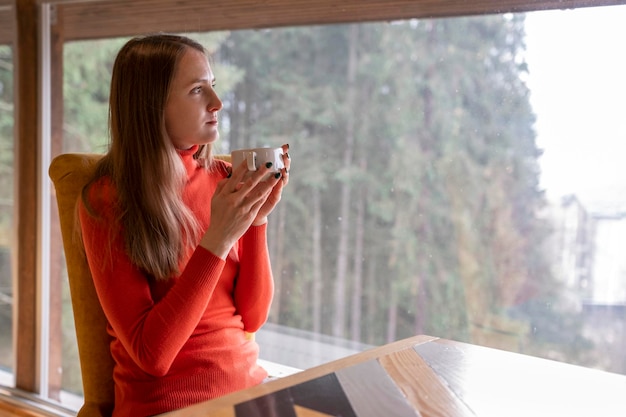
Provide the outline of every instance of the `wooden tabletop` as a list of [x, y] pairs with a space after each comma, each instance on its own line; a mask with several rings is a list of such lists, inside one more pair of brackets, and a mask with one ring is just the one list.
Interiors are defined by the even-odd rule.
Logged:
[[318, 417], [331, 416], [354, 417], [451, 417], [459, 416], [531, 417], [619, 417], [626, 417], [626, 376], [581, 367], [543, 359], [427, 336], [417, 336], [389, 344], [219, 398], [162, 415], [172, 417]]

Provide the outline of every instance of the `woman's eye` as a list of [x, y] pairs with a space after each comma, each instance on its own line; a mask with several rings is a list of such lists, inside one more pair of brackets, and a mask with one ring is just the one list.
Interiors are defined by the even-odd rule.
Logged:
[[193, 88], [191, 92], [195, 94], [200, 93], [202, 91], [202, 87], [200, 86]]

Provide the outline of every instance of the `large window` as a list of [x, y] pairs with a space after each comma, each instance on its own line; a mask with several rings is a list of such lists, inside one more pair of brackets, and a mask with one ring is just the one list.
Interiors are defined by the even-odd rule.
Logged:
[[[620, 252], [626, 239], [620, 181], [622, 164], [614, 162], [625, 134], [620, 112], [626, 95], [623, 62], [614, 59], [622, 48], [610, 41], [625, 38], [626, 6], [566, 11], [216, 32], [191, 34], [210, 50], [222, 100], [221, 137], [216, 153], [249, 146], [290, 144], [293, 163], [289, 188], [270, 222], [269, 239], [277, 291], [268, 324], [257, 334], [262, 358], [302, 369], [366, 348], [421, 333], [539, 356], [626, 374], [626, 266]], [[106, 152], [108, 89], [113, 58], [126, 38], [66, 42], [63, 46], [63, 102], [62, 145], [52, 152]], [[60, 235], [51, 203], [50, 284], [47, 343], [46, 396], [72, 407], [80, 403], [82, 388]], [[12, 50], [0, 44], [0, 372], [13, 370], [11, 251], [13, 239], [13, 139]]]
[[[581, 39], [540, 28], [599, 19], [607, 32], [604, 38], [585, 30], [584, 40], [592, 45], [605, 45], [620, 28], [619, 19], [607, 20], [605, 16], [626, 16], [624, 7], [564, 12], [523, 14], [195, 34], [210, 50], [223, 104], [219, 153], [242, 147], [291, 143], [293, 162], [290, 186], [271, 221], [270, 242], [277, 289], [269, 324], [258, 335], [263, 358], [302, 368], [364, 348], [421, 333], [505, 349], [626, 374], [623, 358], [625, 288], [624, 266], [614, 247], [625, 238], [617, 200], [607, 199], [600, 208], [577, 183], [565, 191], [547, 177], [577, 164], [571, 175], [585, 172], [591, 162], [558, 147], [562, 131], [568, 144], [594, 114], [612, 118], [601, 123], [619, 122], [618, 114], [603, 110], [604, 99], [586, 99], [588, 85], [598, 85], [593, 68], [612, 68], [611, 54], [596, 53], [591, 71], [573, 63], [543, 86], [544, 73], [559, 63], [565, 48], [582, 50]], [[107, 98], [112, 60], [124, 39], [66, 43], [64, 61], [64, 151], [105, 151]], [[563, 95], [571, 103], [588, 103], [583, 115], [558, 119], [550, 93], [564, 79], [576, 80]], [[601, 167], [619, 143], [619, 136], [584, 135], [577, 146], [592, 151]], [[615, 180], [610, 171], [594, 170], [591, 190], [610, 192]], [[64, 372], [65, 388], [80, 393], [78, 381]], [[613, 94], [624, 97], [624, 81], [616, 76]]]

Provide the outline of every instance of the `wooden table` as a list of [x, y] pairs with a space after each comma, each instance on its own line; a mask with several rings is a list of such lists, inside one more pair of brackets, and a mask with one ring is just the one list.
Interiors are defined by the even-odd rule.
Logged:
[[219, 398], [162, 415], [170, 417], [314, 417], [333, 416], [354, 417], [432, 417], [436, 416], [551, 417], [626, 417], [626, 376], [561, 363], [493, 349], [426, 336], [417, 336], [386, 345]]

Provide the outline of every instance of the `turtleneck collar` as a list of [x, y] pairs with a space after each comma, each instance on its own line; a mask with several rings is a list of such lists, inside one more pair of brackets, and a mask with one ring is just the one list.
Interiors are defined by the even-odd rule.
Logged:
[[188, 174], [194, 171], [198, 167], [197, 161], [192, 156], [199, 150], [199, 145], [194, 145], [188, 149], [177, 149], [177, 153], [178, 152], [182, 159]]

